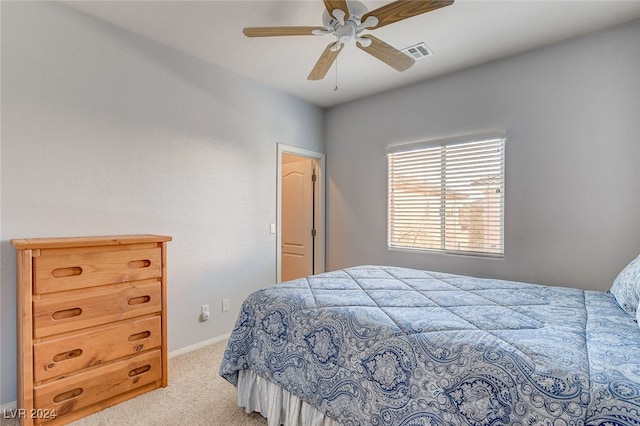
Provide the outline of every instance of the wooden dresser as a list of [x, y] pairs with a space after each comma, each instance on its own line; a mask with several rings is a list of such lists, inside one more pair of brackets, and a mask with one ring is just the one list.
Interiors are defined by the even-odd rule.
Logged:
[[17, 415], [22, 425], [43, 424], [64, 424], [154, 389], [168, 385], [167, 355], [166, 280], [166, 246], [171, 237], [159, 235], [119, 235], [117, 236], [20, 239], [10, 241], [17, 251], [18, 401]]

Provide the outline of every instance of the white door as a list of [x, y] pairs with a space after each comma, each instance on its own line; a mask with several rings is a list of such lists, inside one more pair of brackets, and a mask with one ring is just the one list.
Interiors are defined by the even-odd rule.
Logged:
[[307, 276], [313, 274], [314, 250], [314, 174], [315, 160], [307, 158], [284, 153], [282, 159], [282, 204], [281, 266], [281, 280], [285, 281]]

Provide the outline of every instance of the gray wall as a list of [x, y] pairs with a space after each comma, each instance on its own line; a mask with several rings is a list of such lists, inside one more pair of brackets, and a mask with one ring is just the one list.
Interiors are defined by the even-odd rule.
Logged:
[[[11, 238], [134, 233], [159, 233], [174, 236], [168, 250], [169, 350], [173, 351], [232, 331], [241, 301], [253, 290], [275, 282], [275, 235], [269, 234], [269, 224], [276, 221], [276, 164], [277, 142], [323, 152], [323, 110], [307, 103], [100, 22], [58, 3], [2, 3], [1, 265], [0, 288], [1, 302], [0, 405], [16, 400], [15, 293], [15, 253], [9, 242]], [[203, 324], [197, 320], [202, 303], [210, 303], [212, 318]], [[231, 299], [231, 311], [220, 313], [221, 299]]]
[[[328, 181], [328, 270], [359, 264], [389, 264], [465, 274], [592, 289], [607, 290], [619, 271], [640, 252], [640, 20], [629, 24], [391, 92], [335, 107], [328, 111], [325, 122]], [[395, 143], [425, 140], [498, 128], [507, 129], [506, 164], [505, 256], [502, 260], [435, 254], [419, 254], [387, 250], [386, 239], [387, 178], [385, 146]], [[427, 60], [415, 66], [429, 66]]]

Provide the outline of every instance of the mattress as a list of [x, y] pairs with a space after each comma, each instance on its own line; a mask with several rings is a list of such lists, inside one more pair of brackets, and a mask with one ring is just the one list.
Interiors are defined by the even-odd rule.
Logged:
[[640, 425], [640, 329], [635, 321], [621, 309], [610, 293], [479, 278], [396, 267], [366, 265], [320, 274], [268, 287], [251, 294], [244, 302], [221, 363], [219, 374], [235, 386], [241, 373], [248, 372], [296, 397], [333, 421], [355, 425]]

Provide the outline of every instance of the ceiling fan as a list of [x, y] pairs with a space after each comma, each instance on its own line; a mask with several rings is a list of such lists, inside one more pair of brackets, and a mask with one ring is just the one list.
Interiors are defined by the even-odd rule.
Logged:
[[414, 59], [388, 44], [372, 35], [361, 33], [366, 30], [372, 30], [452, 4], [455, 0], [403, 0], [395, 1], [369, 12], [361, 2], [353, 0], [324, 0], [326, 10], [323, 13], [323, 27], [311, 26], [255, 27], [245, 27], [242, 32], [249, 37], [297, 36], [302, 35], [334, 35], [337, 40], [327, 46], [323, 52], [308, 76], [308, 80], [322, 80], [331, 66], [335, 62], [345, 43], [355, 41], [358, 48], [370, 54], [398, 71], [404, 71], [413, 65]]

